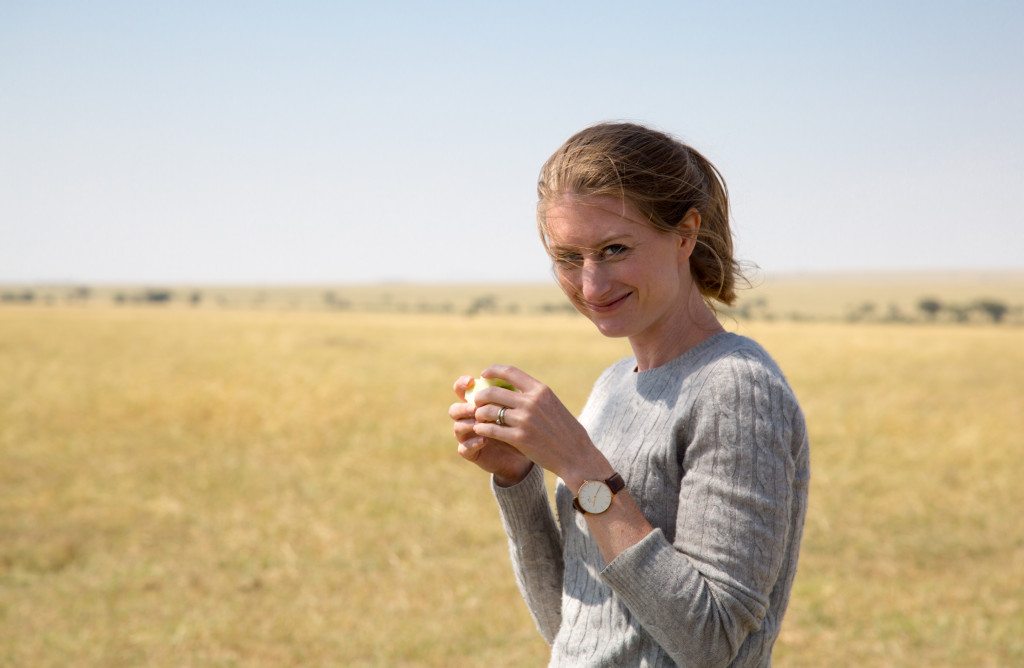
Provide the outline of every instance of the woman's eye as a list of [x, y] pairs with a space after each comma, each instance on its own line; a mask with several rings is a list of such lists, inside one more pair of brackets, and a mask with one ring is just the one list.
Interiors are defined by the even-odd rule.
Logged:
[[602, 259], [611, 259], [620, 256], [629, 250], [628, 247], [621, 244], [612, 244], [602, 249], [601, 255]]
[[575, 266], [583, 264], [583, 257], [578, 253], [568, 252], [570, 253], [560, 253], [555, 256], [555, 261], [561, 265], [571, 265]]

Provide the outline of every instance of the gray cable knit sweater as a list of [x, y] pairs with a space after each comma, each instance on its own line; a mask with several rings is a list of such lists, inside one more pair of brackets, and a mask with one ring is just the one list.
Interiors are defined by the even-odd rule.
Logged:
[[794, 395], [776, 364], [756, 342], [735, 334], [721, 332], [658, 368], [636, 373], [632, 357], [614, 364], [599, 377], [580, 418], [592, 439], [623, 478], [654, 530], [606, 565], [588, 531], [586, 520], [571, 507], [573, 494], [559, 479], [556, 490], [557, 521], [552, 513], [539, 466], [512, 488], [493, 487], [509, 539], [513, 567], [520, 589], [544, 639], [552, 646], [551, 665], [652, 666], [768, 666], [794, 579], [806, 507], [809, 476], [809, 450], [803, 416]]

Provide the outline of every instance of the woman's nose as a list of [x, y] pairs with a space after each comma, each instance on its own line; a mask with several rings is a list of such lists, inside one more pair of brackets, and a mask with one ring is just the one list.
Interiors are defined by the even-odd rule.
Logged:
[[582, 291], [584, 298], [590, 301], [595, 301], [606, 294], [609, 282], [606, 268], [603, 267], [601, 263], [588, 259], [584, 261], [581, 274]]

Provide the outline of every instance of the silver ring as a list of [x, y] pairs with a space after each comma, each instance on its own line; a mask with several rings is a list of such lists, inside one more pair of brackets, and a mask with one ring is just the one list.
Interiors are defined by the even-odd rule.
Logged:
[[504, 417], [506, 412], [508, 408], [503, 406], [499, 410], [495, 424], [499, 426], [505, 426]]

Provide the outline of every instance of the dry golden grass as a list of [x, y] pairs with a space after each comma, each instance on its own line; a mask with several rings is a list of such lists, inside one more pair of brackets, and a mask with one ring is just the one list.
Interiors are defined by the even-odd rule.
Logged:
[[[446, 413], [453, 378], [498, 361], [515, 363], [545, 380], [577, 411], [599, 370], [628, 351], [622, 341], [602, 340], [582, 318], [266, 312], [173, 309], [5, 307], [0, 319], [0, 664], [26, 666], [539, 665], [547, 656], [512, 582], [504, 540], [484, 475], [455, 455]], [[1024, 613], [1019, 580], [1024, 569], [1024, 487], [1024, 417], [1018, 392], [1024, 385], [1024, 356], [1020, 328], [741, 324], [779, 359], [802, 401], [812, 430], [812, 497], [800, 570], [786, 623], [775, 653], [779, 665], [1008, 665], [1024, 663]]]

